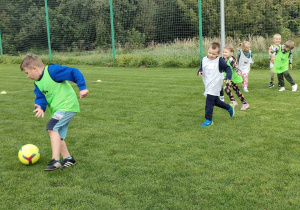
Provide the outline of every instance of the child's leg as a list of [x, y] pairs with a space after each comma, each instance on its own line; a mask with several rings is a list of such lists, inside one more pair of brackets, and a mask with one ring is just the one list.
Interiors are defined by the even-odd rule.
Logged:
[[66, 124], [62, 127], [59, 129], [59, 133], [61, 138], [61, 154], [63, 158], [66, 158], [71, 156], [67, 148], [67, 146], [65, 140], [69, 124], [68, 122], [67, 124]]
[[243, 87], [247, 87], [248, 85], [248, 73], [243, 73], [242, 75], [243, 81], [242, 85], [243, 83]]
[[233, 104], [229, 105], [231, 104], [227, 104], [217, 98], [216, 102], [215, 100], [215, 104], [218, 108], [219, 107], [223, 109], [226, 109], [229, 113], [232, 118], [234, 115], [234, 106]]
[[281, 86], [279, 87], [284, 87], [285, 84], [284, 83], [283, 73], [279, 73], [281, 74], [277, 74], [278, 82], [278, 84]]
[[222, 86], [220, 93], [220, 99], [221, 101], [225, 101], [224, 96], [224, 91]]
[[295, 83], [292, 78], [290, 74], [289, 75], [289, 71], [285, 71], [284, 73], [283, 71], [283, 75], [286, 79], [291, 85], [295, 85]]
[[234, 83], [232, 83], [232, 87], [238, 97], [243, 104], [244, 104], [248, 103], [246, 102], [243, 95], [239, 89], [238, 85]]
[[274, 67], [270, 68], [270, 81], [273, 85], [274, 83], [275, 73], [274, 72], [274, 68], [272, 68]]
[[216, 97], [214, 104], [218, 107], [224, 109], [226, 109], [227, 111], [232, 107], [228, 104], [226, 104], [226, 103], [222, 101], [217, 98]]
[[[58, 111], [54, 113], [53, 117], [49, 122], [47, 126], [47, 129], [49, 133], [52, 143], [52, 138], [53, 140], [52, 147], [53, 155], [55, 159], [60, 159], [60, 154], [62, 154], [64, 158], [66, 155], [70, 156], [68, 151], [64, 140], [66, 137], [67, 132], [69, 124], [70, 121], [75, 117], [76, 113], [72, 112], [62, 111], [58, 110]], [[58, 147], [59, 144], [59, 149]]]
[[215, 101], [216, 97], [219, 100], [217, 96], [213, 96], [208, 94], [206, 98], [205, 114], [205, 119], [211, 121], [212, 121], [213, 109], [214, 109]]
[[60, 146], [60, 136], [58, 132], [53, 130], [48, 130], [49, 135], [51, 140], [52, 152], [52, 159], [56, 159], [56, 160], [60, 159], [60, 151], [61, 153]]
[[226, 82], [225, 91], [228, 96], [229, 96], [230, 100], [231, 101], [235, 101], [235, 100], [230, 88], [232, 86], [230, 85], [227, 83]]
[[224, 96], [224, 93], [223, 86], [220, 92], [220, 97]]
[[61, 154], [63, 158], [66, 158], [71, 156], [67, 148], [66, 142], [63, 140], [61, 140], [60, 148], [61, 150]]

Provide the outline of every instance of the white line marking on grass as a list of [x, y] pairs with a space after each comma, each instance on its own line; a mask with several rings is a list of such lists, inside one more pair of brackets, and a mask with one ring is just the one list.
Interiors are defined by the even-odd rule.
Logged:
[[[11, 94], [23, 92], [34, 91], [33, 89], [29, 90], [28, 89], [26, 90], [12, 91], [8, 91], [4, 94], [5, 93], [0, 94], [0, 95]], [[89, 82], [85, 82], [88, 83], [100, 83], [96, 81], [87, 81]], [[74, 82], [73, 84], [70, 85], [76, 85], [77, 86]]]
[[18, 91], [9, 91], [5, 93], [8, 94], [13, 93], [11, 94], [15, 93], [24, 92], [30, 91], [34, 91], [32, 90], [22, 90]]
[[[102, 84], [103, 83], [107, 83], [122, 84], [127, 84], [129, 83], [135, 85], [150, 85], [161, 86], [178, 87], [192, 87], [192, 85], [178, 85], [164, 84], [160, 84], [146, 83], [132, 82], [112, 81], [104, 81], [100, 80]], [[11, 91], [7, 91], [6, 94], [12, 94], [31, 91], [33, 92], [35, 90], [31, 89], [31, 90], [26, 89], [28, 90]], [[86, 84], [93, 83], [101, 83], [97, 80], [95, 81], [90, 81], [86, 82]], [[77, 86], [77, 84], [75, 83], [70, 84], [73, 86]], [[0, 94], [1, 95], [6, 95], [4, 94]]]
[[[23, 76], [7, 76], [7, 75], [0, 75], [0, 77], [16, 77], [16, 78], [24, 78]], [[25, 78], [27, 78], [25, 77]]]

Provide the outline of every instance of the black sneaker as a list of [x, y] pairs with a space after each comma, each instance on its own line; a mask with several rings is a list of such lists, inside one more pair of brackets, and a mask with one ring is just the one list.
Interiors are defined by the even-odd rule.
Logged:
[[62, 165], [61, 164], [60, 162], [55, 160], [56, 159], [52, 159], [49, 163], [47, 167], [46, 166], [45, 171], [50, 171], [58, 169], [60, 169]]
[[269, 83], [268, 88], [273, 88], [274, 86], [274, 85], [271, 81], [270, 84]]
[[62, 162], [62, 168], [64, 168], [72, 166], [76, 164], [76, 162], [74, 158], [73, 157], [70, 159], [64, 159]]

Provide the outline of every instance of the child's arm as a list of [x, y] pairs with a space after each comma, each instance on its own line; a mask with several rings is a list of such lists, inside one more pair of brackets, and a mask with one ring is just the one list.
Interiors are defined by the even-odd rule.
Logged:
[[239, 63], [239, 60], [241, 55], [241, 51], [239, 50], [237, 53], [237, 63]]
[[253, 56], [251, 51], [249, 49], [250, 59], [252, 61], [251, 64], [254, 64], [254, 61]]
[[292, 51], [290, 51], [289, 58], [289, 66], [292, 71]]
[[279, 49], [279, 46], [274, 47], [276, 48], [271, 48], [269, 55], [270, 56], [274, 56], [278, 53]]
[[35, 88], [34, 92], [36, 96], [35, 103], [35, 110], [33, 112], [37, 113], [36, 114], [35, 116], [39, 118], [40, 116], [44, 117], [44, 113], [46, 109], [48, 103], [46, 99], [44, 94], [40, 91], [36, 85], [35, 84]]
[[65, 80], [71, 81], [77, 84], [78, 87], [80, 92], [79, 91], [80, 98], [83, 98], [88, 95], [89, 91], [87, 89], [84, 77], [82, 73], [76, 68], [68, 67], [55, 64], [56, 65], [49, 65], [48, 69], [49, 71], [49, 73], [53, 80], [57, 82], [61, 82]]
[[242, 73], [238, 66], [236, 62], [236, 59], [234, 57], [230, 57], [229, 60], [230, 64], [235, 70], [237, 74], [241, 76], [242, 74]]
[[273, 48], [273, 47], [271, 44], [268, 51], [269, 54], [268, 55], [269, 62], [275, 63], [274, 62], [274, 55], [275, 57], [274, 53], [272, 54], [271, 52]]
[[202, 71], [203, 73], [202, 66], [202, 61], [201, 64], [200, 68], [197, 73], [198, 76], [201, 77], [202, 77]]
[[226, 79], [228, 84], [229, 83], [231, 79], [232, 75], [232, 73], [231, 69], [223, 59], [219, 59], [219, 69], [220, 73], [225, 72], [226, 72], [226, 76], [225, 81]]

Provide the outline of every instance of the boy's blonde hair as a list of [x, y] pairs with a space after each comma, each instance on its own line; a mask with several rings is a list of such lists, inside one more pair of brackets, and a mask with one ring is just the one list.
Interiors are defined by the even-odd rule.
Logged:
[[31, 68], [33, 66], [44, 67], [44, 65], [41, 59], [37, 56], [33, 54], [27, 54], [23, 59], [20, 66], [21, 71], [24, 71], [24, 68]]
[[239, 44], [239, 48], [243, 50], [247, 49], [246, 48], [246, 47], [250, 47], [251, 46], [250, 42], [246, 41], [243, 41], [243, 42]]
[[289, 48], [291, 51], [293, 49], [295, 45], [294, 41], [290, 40], [288, 40], [285, 44], [285, 46]]
[[234, 53], [234, 49], [233, 45], [229, 44], [227, 45], [226, 46], [225, 44], [224, 49], [228, 49], [229, 51]]
[[281, 35], [277, 33], [278, 34], [274, 34], [273, 39], [276, 37], [281, 37]]

